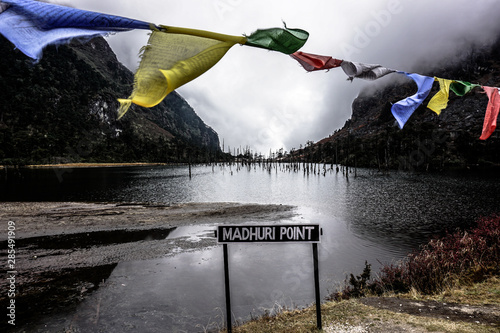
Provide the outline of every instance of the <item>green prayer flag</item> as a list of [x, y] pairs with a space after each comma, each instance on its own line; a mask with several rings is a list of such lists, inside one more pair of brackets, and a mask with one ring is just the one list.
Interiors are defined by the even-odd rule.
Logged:
[[474, 88], [479, 86], [478, 84], [474, 84], [469, 82], [454, 80], [452, 84], [451, 82], [450, 89], [458, 96], [463, 96], [468, 93]]
[[249, 36], [246, 36], [247, 40], [245, 45], [267, 49], [280, 52], [287, 54], [291, 54], [299, 50], [306, 42], [309, 36], [308, 32], [301, 29], [288, 29], [285, 24], [284, 29], [280, 28], [260, 29], [256, 31]]

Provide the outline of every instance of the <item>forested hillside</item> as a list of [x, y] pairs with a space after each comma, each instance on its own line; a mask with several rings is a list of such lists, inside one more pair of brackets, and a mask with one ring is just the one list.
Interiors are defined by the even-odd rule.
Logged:
[[20, 52], [8, 41], [0, 36], [0, 89], [2, 97], [0, 105], [0, 165], [18, 165], [48, 163], [105, 162], [190, 162], [220, 159], [222, 154], [217, 133], [203, 122], [183, 98], [174, 92], [155, 108], [148, 109], [133, 106], [123, 119], [117, 120], [118, 98], [127, 98], [132, 89], [133, 74], [118, 61], [105, 39], [97, 38], [85, 43], [75, 41], [68, 45], [47, 47], [40, 63], [35, 63]]

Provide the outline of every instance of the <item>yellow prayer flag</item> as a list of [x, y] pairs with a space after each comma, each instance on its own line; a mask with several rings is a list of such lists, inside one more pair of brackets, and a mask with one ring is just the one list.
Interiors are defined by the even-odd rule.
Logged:
[[448, 103], [450, 86], [454, 81], [435, 77], [435, 81], [438, 81], [440, 86], [440, 90], [435, 94], [429, 102], [427, 107], [439, 115], [440, 115], [441, 111], [446, 108]]
[[230, 36], [190, 29], [161, 27], [165, 30], [152, 32], [147, 45], [142, 50], [140, 65], [135, 75], [133, 92], [128, 99], [120, 99], [119, 119], [127, 112], [132, 103], [145, 107], [152, 107], [158, 104], [172, 91], [201, 75], [217, 63], [234, 44], [245, 42], [245, 37]]

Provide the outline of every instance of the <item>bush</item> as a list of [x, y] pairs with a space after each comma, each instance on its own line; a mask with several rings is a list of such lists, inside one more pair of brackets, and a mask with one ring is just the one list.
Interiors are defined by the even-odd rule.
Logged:
[[351, 273], [350, 285], [346, 285], [343, 291], [332, 294], [331, 299], [339, 299], [359, 296], [363, 296], [364, 290], [368, 290], [377, 294], [389, 291], [400, 293], [408, 292], [412, 289], [423, 294], [434, 294], [440, 292], [446, 288], [459, 284], [468, 284], [482, 281], [491, 275], [500, 273], [499, 263], [500, 259], [500, 214], [478, 220], [476, 227], [468, 231], [460, 231], [432, 240], [418, 251], [408, 255], [406, 259], [397, 265], [386, 265], [381, 268], [380, 274], [374, 281], [367, 283], [368, 278], [362, 276], [355, 279]]
[[368, 290], [368, 283], [370, 279], [371, 273], [371, 265], [365, 261], [365, 267], [362, 274], [359, 276], [355, 276], [352, 274], [350, 274], [349, 285], [346, 285], [342, 291], [334, 293], [327, 298], [330, 300], [335, 300], [348, 299], [352, 297], [361, 297], [365, 296], [365, 295]]
[[482, 281], [490, 274], [499, 274], [498, 264], [500, 257], [499, 253], [500, 243], [500, 215], [480, 219], [474, 229], [467, 231], [459, 231], [431, 241], [417, 252], [410, 254], [404, 262], [397, 266], [385, 266], [381, 271], [381, 276], [373, 284], [371, 288], [381, 293], [382, 289], [398, 292], [407, 292], [412, 288], [424, 294], [431, 294], [439, 292], [448, 286], [458, 283], [465, 284]]

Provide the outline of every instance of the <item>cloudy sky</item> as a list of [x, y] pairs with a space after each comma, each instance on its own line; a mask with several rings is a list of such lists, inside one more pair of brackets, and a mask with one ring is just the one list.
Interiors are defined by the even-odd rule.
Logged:
[[[421, 0], [417, 1], [401, 0], [310, 0], [306, 1], [284, 0], [170, 0], [61, 0], [54, 3], [70, 3], [77, 8], [124, 16], [159, 24], [200, 29], [234, 35], [249, 34], [260, 28], [282, 27], [282, 20], [291, 28], [300, 28], [310, 32], [310, 38], [301, 51], [332, 56], [339, 59], [378, 64], [395, 69], [411, 72], [441, 66], [444, 60], [457, 60], [475, 47], [486, 44], [500, 32], [500, 21], [498, 17], [500, 0]], [[309, 140], [318, 141], [342, 127], [351, 114], [352, 101], [363, 87], [394, 80], [396, 75], [392, 74], [375, 82], [356, 81], [350, 83], [340, 68], [319, 72], [308, 73], [287, 55], [250, 47], [235, 45], [216, 66], [200, 77], [177, 90], [187, 100], [204, 122], [216, 130], [228, 149], [250, 146], [253, 151], [267, 154], [270, 150], [298, 148]], [[108, 37], [108, 41], [122, 62], [133, 71], [137, 68], [139, 48], [147, 43], [147, 31], [132, 31]]]

